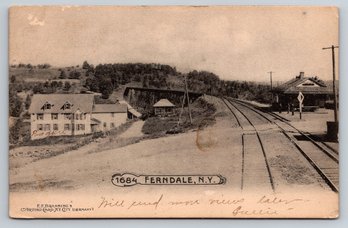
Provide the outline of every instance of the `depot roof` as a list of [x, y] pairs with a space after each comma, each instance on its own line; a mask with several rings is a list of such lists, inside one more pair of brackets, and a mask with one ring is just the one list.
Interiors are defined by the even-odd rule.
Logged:
[[305, 94], [331, 94], [333, 93], [332, 88], [331, 86], [327, 86], [324, 81], [321, 80], [317, 77], [305, 77], [303, 72], [300, 72], [300, 75], [294, 78], [275, 88], [273, 91], [278, 92], [280, 92], [286, 94], [297, 94], [301, 92]]

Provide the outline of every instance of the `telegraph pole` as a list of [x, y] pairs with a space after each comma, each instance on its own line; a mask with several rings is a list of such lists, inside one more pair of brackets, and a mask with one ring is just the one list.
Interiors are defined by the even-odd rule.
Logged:
[[332, 53], [332, 57], [333, 77], [333, 84], [334, 102], [334, 118], [336, 125], [338, 122], [338, 117], [337, 112], [338, 108], [337, 101], [337, 96], [336, 85], [335, 80], [336, 82], [335, 69], [335, 51], [333, 51], [337, 48], [339, 48], [339, 46], [336, 46], [332, 45], [331, 47], [327, 47], [321, 48], [324, 50], [331, 49]]
[[186, 96], [188, 105], [188, 109], [190, 121], [191, 125], [192, 123], [192, 119], [190, 107], [189, 95], [188, 90], [187, 80], [187, 76], [185, 73], [184, 77], [185, 85]]
[[271, 91], [271, 95], [272, 101], [271, 101], [273, 104], [273, 86], [272, 77], [272, 73], [275, 73], [271, 71], [267, 73], [271, 74], [270, 75], [270, 81]]
[[271, 71], [267, 73], [271, 74], [270, 75], [270, 79], [271, 91], [273, 88], [272, 77], [272, 73], [275, 73]]

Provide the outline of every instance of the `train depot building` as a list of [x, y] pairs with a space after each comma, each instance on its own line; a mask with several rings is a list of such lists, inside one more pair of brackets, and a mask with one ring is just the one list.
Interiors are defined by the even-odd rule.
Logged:
[[127, 121], [127, 104], [95, 104], [94, 99], [94, 95], [90, 94], [34, 94], [29, 110], [31, 127], [31, 139], [35, 139], [44, 138], [50, 136], [67, 136], [91, 134], [95, 132], [108, 131], [119, 126]]
[[304, 72], [300, 72], [300, 74], [294, 78], [277, 87], [272, 90], [273, 96], [273, 107], [277, 107], [283, 109], [287, 109], [290, 105], [294, 107], [298, 107], [299, 103], [297, 99], [300, 91], [304, 96], [303, 104], [304, 106], [304, 111], [310, 111], [314, 110], [318, 108], [324, 108], [327, 102], [333, 101], [334, 94], [333, 92], [332, 85], [328, 85], [317, 77], [305, 77]]

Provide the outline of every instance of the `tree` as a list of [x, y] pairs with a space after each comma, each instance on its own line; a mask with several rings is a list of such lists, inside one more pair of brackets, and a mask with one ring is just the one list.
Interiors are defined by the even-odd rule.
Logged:
[[139, 82], [141, 81], [141, 78], [139, 74], [136, 74], [134, 77], [134, 81]]
[[51, 65], [47, 63], [43, 64], [39, 64], [36, 66], [40, 69], [47, 69], [51, 67]]
[[22, 101], [15, 91], [11, 89], [10, 88], [9, 95], [9, 115], [15, 117], [19, 117], [23, 109], [22, 105]]
[[57, 81], [53, 81], [50, 83], [50, 87], [54, 89], [56, 89], [60, 86], [58, 86], [58, 82]]
[[19, 137], [19, 133], [21, 125], [21, 124], [20, 120], [16, 119], [18, 120], [14, 120], [15, 122], [11, 128], [10, 126], [9, 133], [9, 140], [10, 144], [14, 144], [18, 143]]
[[99, 81], [94, 77], [90, 77], [86, 79], [86, 82], [85, 87], [86, 87], [91, 91], [93, 91], [98, 92], [99, 90]]
[[113, 91], [113, 86], [110, 80], [102, 79], [99, 82], [99, 90], [102, 94], [102, 98], [105, 99], [109, 98], [110, 94], [111, 95]]
[[33, 87], [33, 92], [34, 94], [38, 94], [39, 92], [39, 94], [43, 93], [44, 90], [43, 85], [44, 84], [40, 83], [36, 85]]
[[30, 106], [31, 102], [31, 98], [30, 95], [27, 95], [25, 102], [25, 108], [28, 110]]
[[61, 70], [60, 72], [59, 79], [65, 79], [67, 76], [64, 70]]
[[14, 75], [12, 75], [10, 79], [11, 84], [12, 83], [15, 83], [16, 81], [16, 76]]
[[148, 77], [146, 74], [144, 78], [143, 77], [142, 87], [147, 88], [149, 83], [148, 81]]
[[66, 81], [64, 84], [63, 90], [68, 91], [70, 90], [71, 86], [71, 84], [70, 83]]
[[90, 66], [87, 61], [84, 61], [82, 65], [82, 69], [89, 69], [90, 67]]
[[72, 70], [69, 74], [69, 77], [67, 78], [72, 79], [79, 79], [81, 75], [81, 73], [75, 70], [73, 72]]

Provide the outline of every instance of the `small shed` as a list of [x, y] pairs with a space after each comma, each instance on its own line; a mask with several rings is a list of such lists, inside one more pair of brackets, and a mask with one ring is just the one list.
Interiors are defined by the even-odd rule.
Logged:
[[176, 106], [167, 99], [162, 99], [153, 105], [155, 115], [158, 116], [170, 116], [175, 114], [175, 108]]

